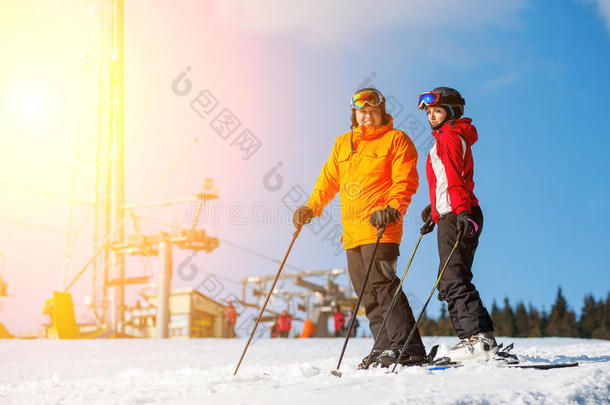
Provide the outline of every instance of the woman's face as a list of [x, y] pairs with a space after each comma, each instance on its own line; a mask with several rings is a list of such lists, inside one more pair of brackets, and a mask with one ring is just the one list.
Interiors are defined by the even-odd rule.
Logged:
[[377, 127], [382, 124], [382, 114], [380, 106], [375, 106], [365, 105], [364, 107], [355, 111], [356, 116], [356, 120], [359, 126], [368, 125]]
[[437, 106], [430, 106], [426, 108], [426, 109], [429, 122], [432, 127], [435, 127], [441, 124], [445, 119], [447, 114], [445, 109], [441, 107]]

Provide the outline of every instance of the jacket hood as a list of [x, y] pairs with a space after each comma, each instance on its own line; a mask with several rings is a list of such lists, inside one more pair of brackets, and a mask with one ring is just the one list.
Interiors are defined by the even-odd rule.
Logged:
[[445, 131], [450, 131], [458, 133], [470, 146], [477, 142], [478, 138], [478, 134], [475, 126], [471, 125], [472, 119], [470, 118], [459, 118], [461, 119], [451, 120], [447, 122], [440, 128], [432, 132], [433, 136], [436, 137], [441, 133]]
[[355, 127], [353, 131], [356, 136], [360, 139], [366, 140], [370, 140], [375, 139], [382, 136], [389, 131], [393, 129], [393, 117], [389, 114], [385, 113], [388, 120], [387, 123], [378, 127], [368, 126], [369, 125], [359, 126]]

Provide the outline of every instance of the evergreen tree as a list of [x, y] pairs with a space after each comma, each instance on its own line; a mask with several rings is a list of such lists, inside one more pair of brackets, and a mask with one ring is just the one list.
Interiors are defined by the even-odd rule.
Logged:
[[590, 294], [585, 296], [584, 301], [581, 318], [579, 324], [579, 336], [586, 338], [591, 338], [593, 334], [593, 331], [599, 328], [601, 320], [599, 306], [602, 302], [598, 304], [595, 300], [593, 296]]
[[534, 308], [530, 302], [528, 312], [528, 320], [529, 328], [527, 336], [530, 337], [542, 337], [546, 326], [545, 322], [543, 317], [538, 310]]
[[530, 321], [527, 312], [526, 308], [523, 302], [520, 302], [517, 306], [515, 311], [514, 320], [514, 336], [521, 337], [526, 337], [530, 336]]
[[419, 331], [422, 336], [433, 336], [437, 335], [437, 325], [435, 320], [427, 316], [427, 312], [424, 312], [421, 319], [418, 327]]
[[549, 325], [549, 315], [544, 307], [543, 308], [541, 312], [541, 323], [540, 323], [542, 330], [541, 336], [546, 337], [544, 336], [549, 336], [546, 334], [548, 323]]
[[491, 319], [494, 321], [495, 329], [495, 334], [499, 336], [515, 336], [515, 325], [514, 314], [507, 297], [505, 297], [504, 302], [504, 307], [500, 311], [494, 301], [492, 308], [492, 313], [496, 315]]
[[438, 321], [437, 324], [438, 336], [455, 336], [455, 332], [447, 311], [446, 303], [443, 301], [441, 308], [441, 316]]
[[494, 332], [496, 336], [499, 336], [499, 332], [501, 328], [502, 322], [501, 315], [500, 317], [500, 312], [495, 299], [494, 299], [492, 303], [492, 306], [490, 316], [492, 320], [492, 322], [494, 326]]
[[578, 331], [574, 312], [570, 311], [564, 298], [560, 287], [559, 287], [556, 300], [551, 310], [547, 327], [546, 328], [546, 336], [563, 336], [570, 337], [578, 335]]
[[609, 313], [610, 309], [610, 293], [608, 293], [605, 303], [601, 300], [599, 301], [598, 308], [599, 325], [592, 333], [592, 338], [599, 339], [610, 339], [610, 317]]
[[[543, 307], [539, 312], [530, 302], [526, 308], [523, 302], [518, 303], [514, 312], [507, 297], [503, 300], [504, 308], [499, 308], [495, 300], [493, 301], [490, 315], [494, 325], [495, 335], [500, 336], [534, 337], [555, 336], [577, 337], [603, 339], [610, 339], [610, 292], [604, 300], [596, 301], [591, 294], [585, 296], [580, 319], [577, 323], [575, 314], [568, 306], [560, 287], [549, 315]], [[419, 326], [421, 335], [451, 336], [455, 334], [451, 320], [448, 314], [446, 303], [442, 302], [440, 316], [437, 320], [429, 318], [425, 312]]]

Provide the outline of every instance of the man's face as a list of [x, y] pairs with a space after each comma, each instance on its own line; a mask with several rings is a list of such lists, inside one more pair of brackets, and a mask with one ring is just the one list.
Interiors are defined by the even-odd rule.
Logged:
[[359, 126], [366, 125], [377, 127], [381, 125], [382, 121], [382, 114], [380, 106], [373, 106], [365, 105], [364, 107], [355, 111], [356, 116], [356, 120]]

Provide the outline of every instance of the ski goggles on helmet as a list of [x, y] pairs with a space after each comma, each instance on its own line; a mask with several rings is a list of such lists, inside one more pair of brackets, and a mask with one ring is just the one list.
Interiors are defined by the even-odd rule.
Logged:
[[353, 96], [351, 100], [351, 107], [355, 109], [361, 109], [367, 104], [374, 107], [380, 105], [384, 100], [383, 96], [378, 90], [372, 89], [366, 89], [357, 92]]
[[440, 100], [440, 96], [438, 93], [432, 92], [424, 92], [426, 93], [421, 93], [419, 97], [418, 106], [419, 109], [423, 109], [428, 106], [432, 106], [438, 104]]

